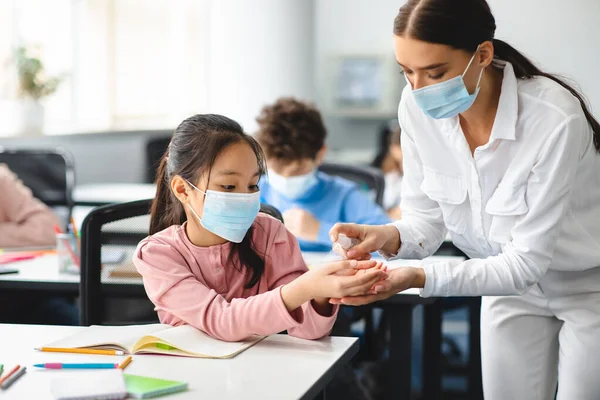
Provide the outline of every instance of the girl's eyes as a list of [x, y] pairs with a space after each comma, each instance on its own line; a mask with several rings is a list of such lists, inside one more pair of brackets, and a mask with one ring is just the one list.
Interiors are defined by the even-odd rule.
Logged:
[[[234, 185], [221, 185], [222, 189], [226, 191], [232, 191], [236, 189], [236, 186]], [[254, 185], [251, 185], [247, 187], [252, 191], [258, 191], [259, 189], [258, 183]]]

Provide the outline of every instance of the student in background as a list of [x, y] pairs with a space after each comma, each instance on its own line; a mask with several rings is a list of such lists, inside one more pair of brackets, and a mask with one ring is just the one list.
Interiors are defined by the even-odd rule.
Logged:
[[[37, 199], [33, 197], [31, 192], [4, 164], [0, 164], [0, 218], [0, 248], [30, 247], [53, 246], [57, 243], [53, 226], [59, 222], [51, 210]], [[28, 293], [24, 295], [17, 293], [0, 293], [0, 304], [10, 305], [0, 309], [0, 322], [72, 325], [78, 325], [78, 311], [71, 301], [57, 296], [51, 296]]]
[[218, 339], [229, 341], [241, 340], [253, 334], [268, 335], [287, 330], [290, 335], [309, 339], [317, 339], [328, 334], [336, 320], [337, 308], [329, 305], [329, 297], [335, 297], [337, 292], [364, 293], [387, 275], [380, 263], [373, 261], [339, 262], [308, 271], [295, 238], [288, 232], [280, 221], [260, 213], [259, 179], [266, 172], [263, 153], [256, 141], [244, 132], [238, 123], [222, 115], [196, 115], [185, 120], [176, 129], [167, 152], [161, 161], [157, 175], [157, 194], [151, 210], [150, 235], [140, 243], [134, 256], [134, 264], [142, 276], [148, 296], [155, 305], [161, 322], [173, 325], [189, 324]]
[[16, 175], [12, 173], [6, 165], [0, 163], [0, 192], [2, 196], [0, 202], [0, 248], [42, 246], [54, 246], [56, 242], [56, 236], [53, 226], [59, 223], [58, 219], [48, 207], [32, 196], [31, 190], [23, 185]]
[[401, 137], [401, 130], [397, 120], [393, 120], [383, 125], [380, 132], [378, 147], [378, 152], [372, 164], [373, 167], [380, 169], [384, 173], [385, 179], [385, 190], [383, 202], [384, 208], [392, 220], [400, 219], [402, 214], [400, 209], [401, 191], [401, 186], [403, 174], [402, 159], [403, 158], [400, 139]]
[[311, 105], [292, 98], [281, 98], [276, 102], [263, 108], [257, 119], [259, 126], [257, 138], [265, 152], [269, 169], [269, 177], [261, 182], [261, 200], [278, 208], [283, 214], [286, 228], [297, 237], [302, 251], [330, 251], [332, 244], [328, 231], [338, 222], [343, 222], [387, 224], [390, 220], [384, 211], [375, 203], [354, 183], [339, 177], [330, 176], [317, 170], [324, 158], [327, 150], [325, 143], [327, 133], [319, 111]]

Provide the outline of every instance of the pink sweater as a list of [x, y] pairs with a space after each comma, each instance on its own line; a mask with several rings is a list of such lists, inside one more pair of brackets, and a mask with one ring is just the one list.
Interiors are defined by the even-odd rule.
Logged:
[[16, 176], [4, 164], [0, 164], [0, 248], [5, 247], [47, 246], [56, 244], [55, 233], [53, 227], [59, 221], [48, 207], [33, 197], [31, 191], [21, 183]]
[[185, 232], [185, 225], [173, 226], [143, 240], [137, 248], [133, 262], [143, 277], [144, 285], [149, 298], [155, 305], [161, 322], [173, 325], [189, 324], [218, 339], [229, 341], [241, 340], [253, 334], [268, 335], [287, 330], [290, 335], [308, 339], [316, 339], [327, 335], [335, 322], [337, 307], [329, 317], [318, 314], [309, 302], [291, 313], [286, 308], [281, 297], [281, 286], [295, 279], [307, 271], [297, 241], [278, 220], [260, 213], [254, 223], [254, 242], [260, 252], [267, 253], [264, 272], [259, 282], [252, 288], [245, 288], [247, 274], [245, 269], [240, 272], [228, 259], [232, 243], [209, 247], [197, 247], [190, 242]]

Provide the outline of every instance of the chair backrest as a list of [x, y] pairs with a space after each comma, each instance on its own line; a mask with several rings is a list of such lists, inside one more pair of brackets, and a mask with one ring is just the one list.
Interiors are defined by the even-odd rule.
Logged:
[[[133, 264], [132, 257], [138, 243], [148, 235], [152, 200], [141, 200], [127, 203], [115, 204], [99, 207], [91, 211], [84, 220], [81, 229], [81, 242], [80, 323], [85, 326], [96, 324], [119, 324], [157, 322], [157, 317], [143, 287], [142, 282]], [[275, 207], [261, 204], [261, 211], [282, 220], [281, 214]]]
[[75, 182], [74, 165], [71, 155], [63, 149], [14, 149], [0, 148], [0, 163], [6, 164], [11, 171], [30, 189], [35, 197], [53, 209], [66, 225], [70, 218], [73, 205], [72, 193]]
[[156, 173], [159, 165], [160, 160], [167, 150], [171, 139], [171, 135], [167, 137], [159, 137], [153, 138], [148, 140], [146, 146], [146, 182], [151, 183], [155, 182]]
[[373, 194], [373, 199], [378, 205], [382, 205], [385, 187], [385, 179], [383, 173], [379, 170], [371, 167], [329, 163], [323, 163], [319, 168], [319, 170], [330, 175], [339, 176], [354, 182]]
[[107, 205], [93, 209], [83, 220], [81, 231], [80, 323], [84, 326], [107, 323], [113, 324], [126, 323], [155, 322], [157, 319], [151, 303], [146, 296], [141, 279], [133, 266], [132, 257], [136, 247], [141, 240], [148, 236], [149, 228], [149, 214], [152, 200], [140, 200], [133, 202]]

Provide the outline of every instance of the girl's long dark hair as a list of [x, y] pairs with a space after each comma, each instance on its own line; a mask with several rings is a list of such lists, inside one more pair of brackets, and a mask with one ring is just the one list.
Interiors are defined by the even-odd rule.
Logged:
[[[157, 192], [152, 205], [150, 225], [150, 236], [173, 225], [182, 225], [186, 220], [186, 216], [183, 206], [171, 191], [170, 184], [173, 177], [178, 175], [192, 183], [196, 184], [204, 173], [209, 173], [217, 157], [224, 149], [233, 144], [243, 142], [248, 143], [256, 155], [260, 176], [266, 172], [265, 160], [261, 147], [251, 136], [245, 134], [240, 124], [224, 116], [213, 114], [199, 114], [186, 119], [176, 128], [168, 149], [161, 159], [156, 178]], [[246, 284], [247, 288], [253, 287], [260, 279], [265, 269], [264, 254], [260, 254], [253, 242], [253, 227], [251, 227], [240, 244], [232, 243], [230, 258], [240, 271], [245, 267], [251, 274]]]
[[484, 0], [408, 0], [406, 4], [401, 7], [394, 23], [394, 35], [401, 36], [406, 34], [411, 37], [427, 42], [447, 45], [474, 53], [479, 45], [486, 41], [492, 41], [496, 58], [512, 63], [517, 79], [530, 79], [537, 76], [542, 76], [554, 81], [569, 91], [580, 103], [586, 118], [592, 129], [595, 148], [600, 152], [600, 125], [590, 112], [582, 95], [571, 86], [556, 76], [542, 71], [520, 52], [505, 42], [494, 38], [496, 28], [496, 24], [488, 3]]

